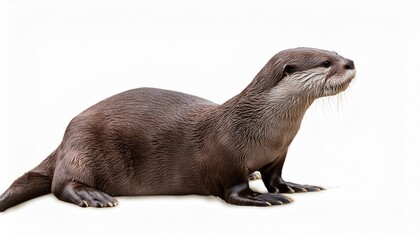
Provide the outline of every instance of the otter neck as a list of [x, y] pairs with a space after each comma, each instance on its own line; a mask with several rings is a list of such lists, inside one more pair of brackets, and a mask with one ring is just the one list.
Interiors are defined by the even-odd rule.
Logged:
[[271, 146], [275, 148], [282, 146], [288, 145], [296, 134], [300, 127], [301, 122], [306, 111], [312, 103], [314, 99], [291, 92], [284, 90], [279, 86], [263, 91], [252, 91], [259, 88], [253, 88], [252, 84], [256, 83], [255, 79], [243, 92], [229, 100], [221, 106], [224, 110], [224, 119], [227, 119], [228, 132], [234, 135], [232, 138], [240, 138], [249, 142], [253, 142], [260, 145]]

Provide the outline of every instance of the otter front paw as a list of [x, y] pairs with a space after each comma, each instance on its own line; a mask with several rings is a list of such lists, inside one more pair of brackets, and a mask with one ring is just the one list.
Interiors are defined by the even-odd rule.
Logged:
[[285, 204], [290, 203], [293, 201], [292, 199], [278, 194], [268, 193], [261, 193], [253, 192], [253, 193], [237, 195], [233, 195], [228, 198], [226, 202], [237, 205], [254, 206], [264, 206], [281, 205]]
[[278, 194], [268, 193], [260, 193], [252, 191], [247, 184], [240, 184], [228, 190], [228, 191], [225, 197], [225, 201], [229, 203], [237, 205], [254, 206], [264, 206], [281, 205], [293, 202], [291, 198]]

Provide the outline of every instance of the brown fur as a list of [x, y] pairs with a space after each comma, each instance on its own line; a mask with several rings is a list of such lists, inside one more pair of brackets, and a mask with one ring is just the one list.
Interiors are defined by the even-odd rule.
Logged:
[[[117, 202], [112, 196], [177, 194], [215, 195], [230, 203], [242, 205], [271, 205], [291, 201], [275, 192], [322, 189], [314, 186], [296, 184], [284, 182], [281, 177], [282, 168], [288, 147], [298, 130], [305, 111], [318, 96], [313, 92], [298, 89], [295, 95], [291, 89], [285, 96], [271, 97], [274, 87], [282, 91], [281, 82], [293, 78], [293, 74], [317, 68], [325, 61], [330, 61], [331, 65], [325, 81], [332, 76], [337, 76], [354, 67], [352, 62], [334, 53], [315, 49], [300, 48], [283, 51], [275, 55], [240, 94], [220, 105], [201, 98], [177, 92], [148, 88], [133, 89], [116, 95], [97, 103], [74, 118], [67, 127], [62, 143], [43, 163], [17, 180], [12, 185], [0, 198], [0, 212], [27, 200], [52, 192], [61, 200], [84, 206], [115, 206]], [[247, 176], [258, 169], [270, 194], [255, 193], [248, 188]]]

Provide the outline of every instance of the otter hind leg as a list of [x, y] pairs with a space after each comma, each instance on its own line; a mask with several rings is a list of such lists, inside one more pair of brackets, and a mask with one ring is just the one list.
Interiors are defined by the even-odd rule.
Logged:
[[118, 201], [114, 198], [105, 193], [93, 188], [91, 188], [83, 184], [74, 182], [68, 182], [63, 185], [60, 191], [54, 192], [54, 194], [57, 198], [63, 201], [75, 204], [81, 207], [113, 207], [118, 205]]
[[237, 205], [254, 206], [264, 206], [281, 205], [290, 203], [294, 200], [285, 196], [279, 194], [267, 193], [259, 193], [254, 191], [249, 188], [248, 184], [244, 183], [244, 184], [237, 185], [229, 189], [225, 198], [226, 202]]

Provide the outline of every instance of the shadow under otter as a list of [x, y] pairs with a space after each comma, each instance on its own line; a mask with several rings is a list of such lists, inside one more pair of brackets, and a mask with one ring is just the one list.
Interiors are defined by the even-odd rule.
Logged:
[[[30, 199], [53, 192], [58, 199], [84, 207], [111, 207], [119, 204], [114, 196], [169, 195], [197, 194], [218, 196], [230, 204], [256, 206], [266, 206], [290, 203], [291, 199], [278, 193], [287, 193], [323, 190], [321, 187], [291, 183], [282, 180], [282, 170], [289, 146], [298, 131], [305, 112], [315, 99], [336, 94], [346, 89], [356, 73], [353, 62], [333, 52], [308, 48], [297, 48], [283, 51], [273, 56], [247, 87], [240, 93], [221, 105], [193, 96], [177, 92], [150, 88], [133, 89], [108, 98], [89, 108], [74, 118], [67, 127], [61, 144], [39, 165], [16, 180], [0, 198], [0, 212]], [[249, 188], [248, 179], [254, 171], [259, 171], [269, 193], [258, 193]]]

